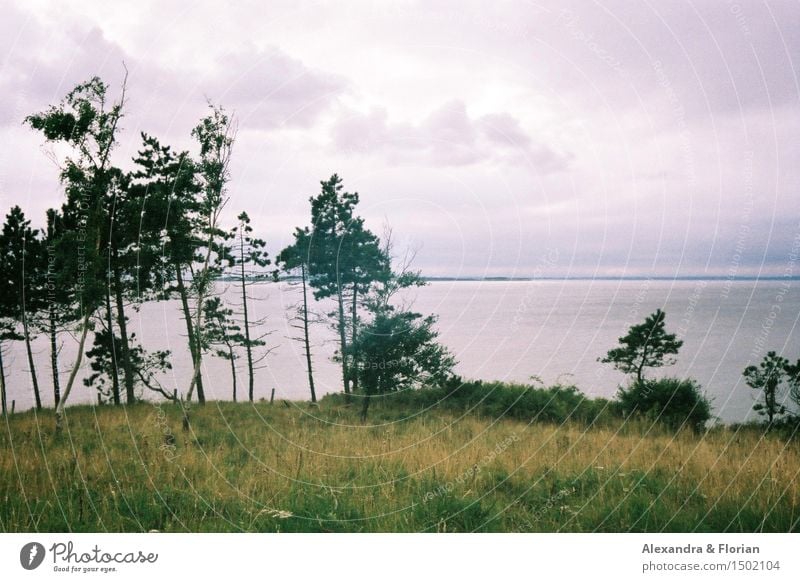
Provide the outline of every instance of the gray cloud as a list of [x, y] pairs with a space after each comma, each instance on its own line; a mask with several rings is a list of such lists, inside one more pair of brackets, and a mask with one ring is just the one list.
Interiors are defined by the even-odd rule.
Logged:
[[468, 114], [465, 104], [460, 100], [452, 100], [430, 112], [419, 124], [389, 122], [387, 111], [375, 108], [367, 114], [351, 113], [344, 115], [337, 121], [332, 130], [333, 147], [338, 150], [365, 155], [381, 154], [390, 164], [427, 164], [437, 166], [464, 166], [485, 162], [511, 163], [530, 166], [534, 172], [548, 172], [566, 169], [570, 156], [557, 153], [545, 144], [536, 144], [522, 128], [518, 119], [507, 113], [493, 113], [474, 118]]

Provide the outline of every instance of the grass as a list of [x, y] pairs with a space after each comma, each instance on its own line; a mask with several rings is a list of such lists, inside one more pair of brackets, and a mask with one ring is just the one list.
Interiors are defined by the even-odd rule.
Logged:
[[0, 435], [0, 530], [7, 532], [183, 531], [338, 532], [568, 532], [619, 531], [783, 532], [800, 530], [799, 451], [796, 443], [752, 429], [716, 428], [700, 435], [685, 430], [675, 434], [658, 425], [609, 419], [602, 423], [568, 422], [560, 424], [491, 417], [438, 408], [411, 415], [389, 402], [375, 401], [368, 425], [358, 423], [359, 403], [347, 405], [337, 398], [325, 398], [318, 407], [305, 403], [210, 404], [190, 410], [190, 430], [183, 430], [180, 409], [174, 404], [68, 408], [68, 428], [59, 436], [54, 436], [52, 411], [22, 413], [3, 420]]

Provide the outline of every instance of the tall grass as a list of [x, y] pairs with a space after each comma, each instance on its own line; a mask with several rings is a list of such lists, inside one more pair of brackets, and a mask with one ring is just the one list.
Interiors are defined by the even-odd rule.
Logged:
[[0, 437], [0, 531], [291, 531], [450, 532], [473, 531], [627, 531], [780, 532], [800, 530], [799, 453], [796, 444], [752, 429], [735, 431], [721, 426], [698, 436], [686, 430], [675, 434], [658, 425], [607, 419], [603, 423], [526, 421], [439, 408], [411, 414], [385, 402], [374, 407], [368, 426], [358, 423], [358, 402], [346, 405], [334, 397], [314, 406], [304, 403], [247, 404], [213, 403], [191, 410], [189, 430], [183, 430], [181, 410], [174, 404], [115, 407], [75, 407], [67, 410], [67, 428], [60, 437], [54, 436], [52, 412], [28, 412], [4, 419]]

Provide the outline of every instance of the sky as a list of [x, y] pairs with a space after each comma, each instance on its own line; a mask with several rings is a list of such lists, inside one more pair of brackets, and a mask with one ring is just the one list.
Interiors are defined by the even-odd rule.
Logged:
[[0, 212], [18, 204], [39, 225], [47, 208], [60, 205], [64, 194], [40, 136], [21, 124], [24, 117], [59, 101], [74, 85], [97, 74], [118, 94], [127, 67], [127, 106], [114, 163], [127, 168], [144, 131], [177, 148], [196, 151], [189, 134], [212, 100], [234, 114], [237, 124], [227, 221], [245, 209], [274, 254], [289, 242], [294, 227], [309, 223], [309, 197], [319, 192], [319, 182], [338, 172], [346, 189], [361, 194], [360, 213], [379, 236], [390, 225], [397, 248], [416, 250], [416, 267], [429, 276], [605, 277], [628, 276], [800, 276], [800, 87], [796, 68], [800, 50], [800, 4], [796, 1], [601, 1], [358, 1], [166, 2], [145, 0], [135, 2], [0, 0]]

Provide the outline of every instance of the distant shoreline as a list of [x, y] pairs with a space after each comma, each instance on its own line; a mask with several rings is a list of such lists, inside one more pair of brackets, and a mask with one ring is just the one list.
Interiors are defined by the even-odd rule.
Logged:
[[[558, 277], [553, 276], [541, 277], [510, 277], [506, 276], [474, 277], [423, 276], [422, 279], [427, 282], [520, 282], [543, 281], [675, 281], [710, 281], [715, 282], [719, 281], [740, 282], [775, 281], [800, 281], [800, 276], [794, 276], [788, 277], [779, 275], [757, 276], [739, 276], [735, 277], [721, 276], [699, 276], [681, 276], [677, 277], [657, 276], [624, 276], [620, 277], [610, 276], [580, 276]], [[295, 277], [281, 277], [278, 281], [300, 281]], [[254, 277], [253, 282], [271, 282], [273, 281]]]

